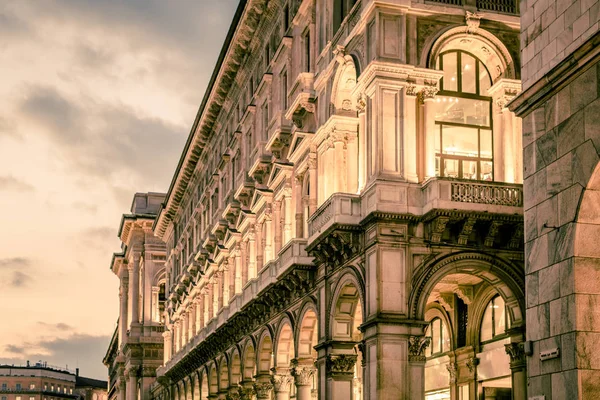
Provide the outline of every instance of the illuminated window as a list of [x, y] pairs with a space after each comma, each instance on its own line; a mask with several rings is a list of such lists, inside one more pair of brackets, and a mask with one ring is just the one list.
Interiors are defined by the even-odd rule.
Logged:
[[449, 51], [439, 56], [436, 67], [444, 71], [439, 94], [432, 103], [436, 126], [438, 130], [435, 139], [436, 165], [436, 175], [454, 178], [493, 181], [493, 145], [491, 111], [491, 97], [486, 96], [491, 83], [490, 75], [482, 62], [465, 51]]
[[506, 308], [505, 303], [503, 298], [497, 295], [488, 304], [484, 313], [481, 326], [480, 337], [480, 341], [483, 342], [495, 339], [500, 336], [505, 335], [506, 329], [510, 328], [510, 322]]
[[35, 397], [34, 396], [30, 396], [29, 399], [30, 400], [35, 400]]
[[22, 400], [22, 397], [21, 396], [17, 396], [16, 395], [15, 400]]
[[450, 344], [449, 333], [445, 325], [440, 318], [434, 318], [427, 327], [425, 331], [425, 335], [431, 338], [431, 342], [426, 351], [426, 356], [430, 357], [444, 353], [450, 350]]

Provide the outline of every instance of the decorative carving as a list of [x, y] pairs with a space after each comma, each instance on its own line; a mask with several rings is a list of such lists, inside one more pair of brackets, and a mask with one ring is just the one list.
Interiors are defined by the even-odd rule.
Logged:
[[357, 111], [360, 113], [364, 112], [366, 110], [367, 100], [366, 96], [363, 94], [361, 94], [357, 100], [356, 105]]
[[436, 292], [438, 293], [433, 293], [435, 298], [442, 306], [447, 312], [452, 312], [454, 308], [454, 297], [453, 293], [444, 293]]
[[524, 367], [526, 362], [526, 357], [524, 349], [524, 343], [517, 343], [511, 342], [513, 343], [505, 344], [505, 352], [509, 355], [510, 359], [510, 363], [511, 369]]
[[271, 377], [271, 382], [273, 385], [275, 392], [289, 392], [291, 385], [293, 381], [293, 376], [286, 374], [273, 374]]
[[366, 349], [366, 344], [364, 340], [357, 344], [357, 348], [361, 355], [361, 367], [365, 367], [366, 365], [366, 354], [367, 356]]
[[253, 387], [251, 386], [247, 387], [243, 386], [239, 386], [237, 390], [238, 390], [240, 400], [253, 400], [256, 393]]
[[352, 103], [351, 100], [347, 99], [344, 99], [342, 102], [342, 110], [347, 111], [351, 111], [352, 107]]
[[457, 379], [457, 368], [455, 363], [453, 362], [451, 362], [446, 365], [449, 375], [449, 382], [451, 385], [456, 383]]
[[435, 243], [439, 243], [440, 242], [447, 225], [450, 219], [449, 217], [445, 216], [441, 216], [437, 217], [433, 224], [431, 236], [431, 241]]
[[480, 25], [480, 21], [482, 17], [482, 14], [469, 12], [470, 11], [466, 11], [466, 16], [465, 16], [467, 28], [467, 33], [475, 34], [478, 30]]
[[473, 356], [468, 359], [465, 365], [466, 365], [470, 373], [474, 373], [475, 370], [477, 365], [479, 364], [479, 360], [478, 358]]
[[143, 366], [141, 369], [141, 373], [143, 377], [156, 377], [156, 367], [148, 366]]
[[457, 285], [459, 286], [454, 289], [454, 292], [465, 304], [470, 305], [472, 302], [474, 297], [474, 293], [473, 286], [469, 285]]
[[410, 84], [412, 85], [407, 85], [405, 89], [406, 91], [406, 95], [409, 96], [417, 96], [418, 94], [418, 90], [416, 85], [414, 85]]
[[425, 100], [432, 99], [434, 98], [439, 90], [437, 86], [431, 85], [427, 85], [429, 86], [424, 86], [421, 90], [417, 95], [421, 103], [424, 103]]
[[490, 223], [490, 226], [487, 235], [485, 238], [484, 242], [484, 246], [489, 247], [493, 247], [495, 239], [499, 231], [499, 227], [504, 223], [502, 221], [494, 220]]
[[328, 375], [334, 375], [353, 374], [354, 367], [357, 360], [357, 354], [345, 354], [333, 355], [329, 354], [327, 358], [326, 366]]
[[270, 398], [270, 394], [273, 389], [273, 385], [271, 383], [267, 382], [258, 382], [253, 385], [258, 399], [268, 399]]
[[475, 224], [477, 221], [477, 217], [473, 216], [472, 216], [468, 218], [467, 218], [463, 225], [462, 229], [458, 237], [458, 244], [461, 245], [466, 245], [471, 234]]
[[431, 337], [421, 336], [410, 336], [408, 345], [409, 357], [409, 361], [413, 361], [424, 362], [426, 358], [425, 353], [426, 348], [430, 345], [431, 341]]
[[312, 385], [313, 377], [316, 372], [316, 368], [309, 366], [295, 366], [291, 371], [292, 376], [295, 378], [295, 382], [297, 386], [305, 386]]

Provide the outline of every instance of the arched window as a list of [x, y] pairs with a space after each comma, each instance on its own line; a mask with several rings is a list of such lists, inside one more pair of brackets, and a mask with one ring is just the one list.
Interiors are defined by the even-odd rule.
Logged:
[[493, 145], [491, 112], [492, 102], [487, 92], [491, 85], [491, 77], [485, 65], [473, 55], [464, 51], [453, 50], [442, 53], [436, 61], [436, 67], [444, 72], [439, 91], [433, 104], [437, 131], [435, 137], [436, 165], [436, 175], [455, 178], [493, 181]]
[[429, 357], [438, 355], [446, 352], [450, 350], [450, 342], [449, 333], [447, 327], [440, 318], [437, 317], [431, 320], [431, 321], [425, 330], [425, 335], [431, 339], [430, 345], [426, 348], [426, 356]]
[[480, 335], [480, 341], [484, 342], [496, 339], [503, 336], [508, 328], [510, 328], [510, 319], [509, 319], [504, 300], [501, 296], [497, 295], [489, 302], [484, 313], [481, 326]]

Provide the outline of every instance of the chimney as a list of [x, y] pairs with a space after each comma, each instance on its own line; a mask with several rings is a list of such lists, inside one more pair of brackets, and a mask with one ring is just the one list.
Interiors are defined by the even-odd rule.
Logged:
[[31, 361], [27, 360], [27, 367], [30, 367], [30, 362]]
[[80, 376], [79, 375], [79, 368], [76, 368], [76, 377]]

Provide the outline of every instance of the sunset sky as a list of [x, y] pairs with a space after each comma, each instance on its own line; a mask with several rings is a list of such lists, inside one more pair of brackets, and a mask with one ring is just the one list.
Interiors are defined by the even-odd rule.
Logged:
[[0, 363], [20, 364], [42, 360], [57, 366], [79, 367], [83, 376], [106, 379], [107, 371], [102, 362], [118, 316], [118, 279], [109, 270], [111, 255], [120, 249], [116, 235], [122, 213], [128, 212], [135, 192], [166, 192], [215, 63], [238, 0], [191, 0], [187, 1], [139, 0], [47, 0], [27, 1], [9, 0], [0, 3], [0, 251]]

